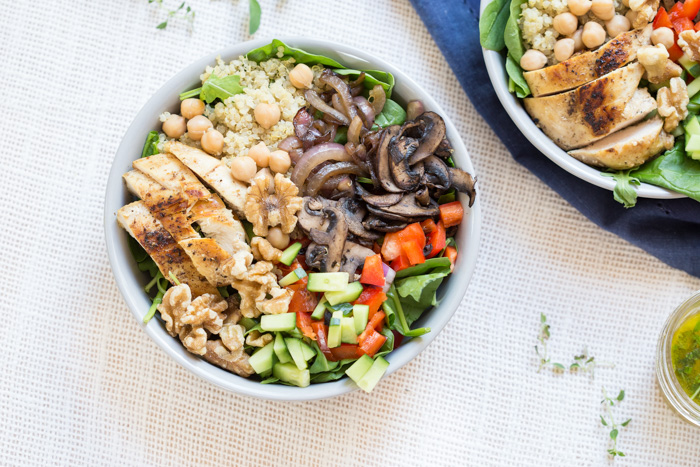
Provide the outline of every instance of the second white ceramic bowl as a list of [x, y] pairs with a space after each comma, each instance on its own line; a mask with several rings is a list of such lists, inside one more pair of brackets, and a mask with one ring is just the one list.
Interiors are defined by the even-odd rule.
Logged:
[[[236, 393], [270, 400], [297, 401], [327, 398], [356, 390], [357, 386], [346, 378], [335, 382], [316, 384], [303, 388], [278, 385], [264, 385], [225, 371], [186, 351], [179, 341], [168, 334], [159, 319], [152, 319], [146, 326], [142, 323], [151, 303], [142, 288], [147, 281], [145, 274], [139, 271], [130, 253], [127, 241], [129, 235], [116, 224], [116, 211], [133, 199], [122, 184], [122, 174], [131, 169], [132, 161], [140, 156], [145, 137], [150, 130], [160, 130], [159, 115], [164, 111], [179, 112], [179, 93], [200, 86], [199, 77], [207, 65], [214, 64], [217, 55], [227, 62], [271, 41], [257, 40], [235, 45], [205, 57], [188, 66], [165, 84], [146, 104], [137, 115], [126, 133], [114, 159], [107, 186], [105, 201], [105, 229], [108, 254], [118, 287], [133, 315], [149, 336], [175, 361], [194, 374], [220, 387]], [[481, 218], [480, 202], [478, 194], [474, 207], [465, 210], [465, 217], [456, 237], [459, 254], [455, 270], [438, 292], [439, 306], [426, 313], [415, 323], [415, 327], [430, 327], [433, 331], [422, 337], [408, 340], [386, 357], [390, 364], [387, 374], [394, 372], [418, 355], [440, 332], [458, 308], [474, 270], [478, 252]], [[348, 67], [359, 69], [376, 69], [392, 73], [397, 80], [392, 98], [402, 103], [417, 99], [422, 101], [426, 109], [437, 112], [445, 119], [448, 137], [455, 151], [453, 156], [457, 166], [473, 174], [474, 170], [466, 149], [452, 122], [436, 101], [399, 69], [371, 55], [351, 47], [326, 41], [298, 38], [279, 38], [288, 45], [331, 57]], [[464, 195], [459, 196], [465, 207], [468, 200]]]

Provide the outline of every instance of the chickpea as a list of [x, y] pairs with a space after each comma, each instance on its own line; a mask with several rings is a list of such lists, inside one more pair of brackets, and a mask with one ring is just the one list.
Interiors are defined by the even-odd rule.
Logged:
[[165, 121], [162, 125], [162, 130], [168, 137], [177, 139], [181, 137], [185, 132], [187, 128], [185, 118], [179, 115], [175, 114], [171, 114]]
[[554, 49], [554, 54], [557, 61], [562, 62], [566, 60], [572, 56], [575, 50], [575, 43], [574, 39], [568, 38], [558, 40], [555, 44]]
[[591, 10], [594, 15], [603, 21], [607, 21], [611, 19], [615, 16], [615, 8], [612, 0], [592, 0]]
[[633, 24], [638, 14], [638, 13], [630, 9], [625, 13], [625, 17], [629, 20], [630, 24]]
[[256, 173], [257, 169], [255, 161], [251, 158], [247, 156], [234, 157], [231, 162], [230, 167], [232, 175], [237, 180], [248, 183], [253, 178]]
[[286, 151], [280, 150], [276, 150], [271, 153], [269, 159], [269, 166], [271, 170], [277, 173], [286, 173], [289, 169], [291, 165], [291, 159], [289, 155]]
[[300, 89], [310, 88], [313, 81], [313, 73], [311, 69], [305, 64], [298, 64], [289, 72], [289, 79], [291, 83], [295, 88]]
[[553, 27], [559, 34], [564, 35], [569, 35], [573, 34], [576, 30], [578, 26], [578, 20], [576, 16], [571, 13], [567, 12], [555, 16], [553, 20]]
[[574, 40], [574, 47], [575, 53], [584, 49], [584, 45], [582, 39], [583, 28], [579, 28], [571, 37], [572, 40]]
[[248, 156], [253, 159], [257, 166], [263, 168], [268, 167], [271, 153], [263, 141], [254, 146], [249, 149]]
[[568, 0], [568, 6], [571, 13], [577, 16], [582, 16], [586, 14], [591, 9], [592, 1], [590, 0]]
[[194, 117], [199, 115], [203, 115], [205, 109], [205, 105], [203, 101], [199, 99], [195, 98], [189, 98], [181, 101], [181, 113], [185, 118], [190, 119]]
[[271, 104], [263, 103], [259, 103], [255, 108], [254, 113], [255, 119], [259, 125], [266, 129], [270, 128], [279, 122], [281, 114], [279, 106], [275, 103]]
[[215, 155], [219, 155], [223, 152], [224, 142], [224, 138], [221, 132], [215, 129], [211, 129], [203, 134], [201, 138], [201, 145], [203, 150], [210, 154]]
[[584, 25], [582, 36], [582, 40], [585, 46], [591, 49], [599, 46], [603, 44], [606, 36], [606, 32], [600, 24], [590, 21]]
[[523, 69], [527, 71], [532, 71], [537, 70], [542, 68], [546, 65], [547, 61], [547, 57], [541, 52], [533, 49], [528, 49], [523, 55], [520, 60], [520, 64]]
[[674, 31], [667, 27], [661, 27], [652, 31], [651, 40], [654, 45], [661, 44], [667, 49], [671, 48], [674, 44]]
[[267, 241], [274, 247], [281, 250], [285, 249], [289, 245], [290, 239], [289, 235], [284, 233], [283, 232], [280, 227], [273, 227], [268, 230]]
[[606, 22], [606, 29], [609, 36], [613, 38], [622, 33], [630, 30], [631, 26], [629, 19], [622, 15], [615, 15], [612, 19]]
[[207, 130], [214, 127], [213, 126], [212, 122], [206, 117], [202, 115], [199, 115], [194, 117], [187, 122], [187, 128], [189, 137], [193, 140], [199, 141]]

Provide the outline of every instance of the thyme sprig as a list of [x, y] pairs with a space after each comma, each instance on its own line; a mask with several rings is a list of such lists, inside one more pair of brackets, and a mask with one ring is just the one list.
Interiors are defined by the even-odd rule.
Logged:
[[548, 354], [547, 343], [550, 337], [550, 326], [547, 322], [546, 316], [542, 313], [540, 313], [540, 324], [541, 322], [540, 332], [538, 336], [539, 345], [535, 345], [535, 349], [539, 359], [539, 366], [537, 371], [539, 372], [544, 368], [551, 366], [555, 371], [564, 371], [565, 367], [563, 364], [551, 361], [551, 359]]
[[626, 427], [631, 422], [631, 418], [630, 418], [618, 425], [615, 421], [613, 415], [613, 408], [617, 407], [623, 400], [625, 396], [625, 391], [621, 389], [615, 399], [609, 397], [604, 387], [602, 388], [603, 396], [601, 403], [605, 409], [607, 416], [607, 418], [600, 414], [600, 419], [603, 426], [610, 428], [609, 436], [611, 440], [612, 444], [611, 448], [607, 451], [610, 456], [615, 457], [625, 457], [625, 454], [617, 449], [617, 440], [620, 427]]
[[148, 4], [156, 4], [159, 9], [167, 11], [166, 16], [167, 14], [166, 20], [156, 26], [157, 29], [165, 29], [168, 25], [169, 21], [173, 19], [183, 19], [187, 21], [189, 29], [191, 28], [195, 18], [195, 12], [184, 0], [176, 9], [170, 9], [163, 4], [163, 0], [148, 0]]

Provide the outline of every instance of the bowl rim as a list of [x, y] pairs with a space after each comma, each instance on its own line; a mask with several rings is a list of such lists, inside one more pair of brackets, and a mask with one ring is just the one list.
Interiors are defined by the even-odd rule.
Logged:
[[[617, 183], [610, 177], [605, 177], [601, 175], [599, 170], [587, 165], [571, 156], [558, 146], [534, 124], [531, 117], [527, 114], [518, 98], [508, 91], [504, 60], [501, 53], [481, 48], [489, 78], [500, 102], [511, 119], [526, 138], [543, 154], [561, 168], [580, 179], [598, 187], [613, 191]], [[655, 199], [673, 199], [684, 198], [688, 196], [660, 187], [643, 182], [635, 188], [639, 197]], [[483, 10], [492, 0], [480, 0], [480, 15]]]
[[[234, 393], [262, 399], [280, 401], [300, 401], [324, 399], [355, 391], [359, 388], [346, 377], [334, 382], [313, 384], [305, 388], [277, 385], [264, 385], [225, 371], [186, 351], [179, 342], [168, 334], [157, 318], [144, 325], [142, 320], [151, 303], [142, 290], [143, 285], [137, 274], [126, 243], [128, 234], [116, 224], [116, 211], [124, 204], [122, 198], [125, 192], [121, 177], [137, 156], [127, 146], [134, 146], [133, 138], [137, 138], [140, 146], [142, 137], [154, 127], [153, 113], [160, 114], [180, 91], [173, 93], [173, 89], [189, 89], [185, 86], [194, 86], [205, 67], [214, 63], [219, 56], [227, 62], [253, 49], [270, 43], [272, 39], [258, 39], [232, 45], [202, 57], [181, 70], [160, 87], [139, 110], [123, 137], [113, 159], [106, 188], [104, 214], [105, 236], [109, 261], [119, 290], [138, 324], [159, 347], [181, 366], [197, 376], [221, 388]], [[441, 301], [429, 314], [418, 321], [430, 321], [431, 332], [422, 337], [410, 339], [386, 357], [390, 364], [387, 375], [401, 368], [424, 350], [441, 331], [459, 307], [475, 269], [480, 241], [481, 217], [480, 196], [465, 214], [465, 222], [458, 233], [458, 246], [462, 251], [449, 281], [443, 285]], [[379, 69], [392, 73], [396, 79], [396, 89], [405, 87], [420, 97], [426, 108], [438, 113], [444, 118], [457, 165], [475, 175], [468, 152], [454, 125], [439, 104], [408, 76], [387, 61], [353, 47], [328, 41], [302, 37], [282, 36], [280, 40], [291, 46], [325, 54], [345, 63], [349, 60], [364, 63], [365, 69]], [[463, 202], [467, 198], [460, 193]]]

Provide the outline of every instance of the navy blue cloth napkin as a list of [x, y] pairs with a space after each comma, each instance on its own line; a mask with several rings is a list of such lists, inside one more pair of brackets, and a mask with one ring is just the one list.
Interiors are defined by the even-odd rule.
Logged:
[[672, 200], [639, 199], [635, 208], [626, 209], [614, 200], [612, 192], [592, 185], [573, 176], [556, 165], [529, 143], [505, 112], [493, 89], [486, 70], [479, 41], [478, 23], [479, 13], [479, 0], [410, 0], [439, 47], [476, 109], [508, 148], [515, 160], [524, 166], [597, 225], [627, 240], [674, 267], [700, 277], [700, 203], [689, 198]]

